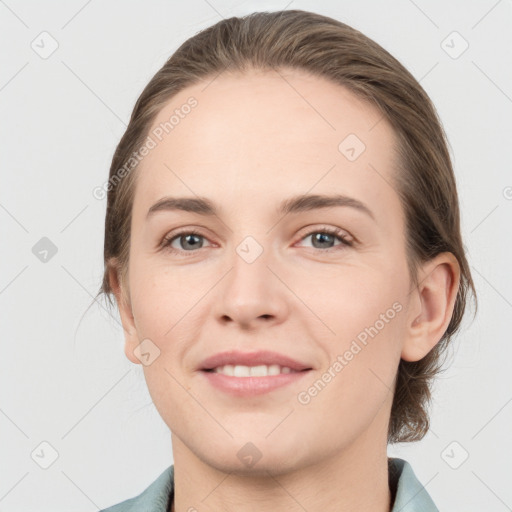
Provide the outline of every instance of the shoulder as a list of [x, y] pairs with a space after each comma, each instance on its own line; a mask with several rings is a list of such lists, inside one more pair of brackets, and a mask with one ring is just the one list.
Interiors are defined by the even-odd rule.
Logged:
[[157, 479], [150, 484], [146, 489], [136, 496], [102, 510], [98, 512], [167, 512], [169, 503], [172, 499], [174, 474], [174, 465], [171, 465], [160, 474]]
[[405, 460], [398, 458], [388, 458], [390, 488], [395, 489], [395, 497], [392, 512], [439, 512], [437, 507], [424, 487], [417, 478], [410, 464]]

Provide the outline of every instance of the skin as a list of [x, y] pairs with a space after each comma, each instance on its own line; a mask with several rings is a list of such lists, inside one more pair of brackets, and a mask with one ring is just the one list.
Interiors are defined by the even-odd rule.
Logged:
[[[133, 351], [147, 337], [161, 350], [157, 359], [142, 368], [155, 406], [171, 431], [175, 472], [174, 511], [200, 510], [217, 511], [390, 511], [386, 446], [393, 385], [400, 358], [412, 361], [424, 357], [440, 339], [450, 321], [459, 282], [459, 266], [451, 253], [443, 253], [419, 269], [419, 286], [413, 289], [406, 270], [405, 221], [399, 197], [391, 185], [395, 167], [395, 133], [378, 111], [340, 86], [298, 70], [254, 71], [221, 77], [184, 89], [161, 110], [153, 126], [165, 121], [193, 95], [199, 103], [141, 162], [134, 199], [127, 283], [120, 282], [114, 268], [110, 274], [125, 331], [125, 354], [134, 364], [142, 364]], [[234, 398], [212, 387], [196, 369], [207, 356], [232, 348], [248, 351], [271, 349], [309, 363], [313, 370], [301, 381], [257, 397]], [[403, 307], [306, 406], [298, 402], [297, 395], [312, 386], [365, 328], [375, 323], [396, 301]], [[282, 216], [276, 215], [277, 204], [293, 195], [308, 193], [348, 195], [366, 204], [376, 219], [351, 207], [335, 207]], [[206, 197], [217, 204], [221, 213], [210, 218], [183, 211], [160, 211], [146, 219], [149, 207], [164, 196]], [[365, 142], [366, 150], [352, 163], [337, 148], [350, 132]], [[253, 236], [264, 252], [250, 265], [235, 250], [246, 236]], [[345, 247], [335, 236], [320, 245], [314, 239], [324, 226], [341, 228], [354, 245]], [[179, 227], [200, 230], [199, 239], [174, 238], [175, 254], [158, 246], [165, 237], [172, 238]], [[236, 454], [249, 441], [262, 453], [259, 461], [249, 468]]]

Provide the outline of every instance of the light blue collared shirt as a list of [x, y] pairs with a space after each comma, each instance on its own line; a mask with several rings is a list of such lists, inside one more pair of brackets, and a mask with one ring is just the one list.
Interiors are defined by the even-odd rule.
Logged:
[[[403, 459], [395, 458], [388, 458], [390, 488], [396, 491], [392, 512], [439, 512], [426, 490], [416, 477], [409, 463]], [[169, 512], [174, 494], [174, 465], [170, 465], [149, 487], [137, 496], [100, 511], [101, 512]]]

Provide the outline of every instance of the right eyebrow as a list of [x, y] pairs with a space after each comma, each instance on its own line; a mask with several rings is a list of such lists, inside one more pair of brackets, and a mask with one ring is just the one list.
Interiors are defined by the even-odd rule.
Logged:
[[175, 197], [164, 197], [150, 207], [147, 214], [147, 218], [160, 211], [173, 211], [178, 210], [195, 213], [200, 215], [211, 216], [217, 215], [217, 209], [207, 198]]

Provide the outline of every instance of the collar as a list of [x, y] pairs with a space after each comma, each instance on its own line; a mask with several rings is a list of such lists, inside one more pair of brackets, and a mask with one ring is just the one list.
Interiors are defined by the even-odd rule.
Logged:
[[395, 495], [393, 506], [391, 512], [439, 512], [436, 506], [427, 492], [425, 488], [416, 477], [410, 464], [405, 460], [398, 458], [388, 458], [388, 471], [390, 488]]
[[[391, 512], [439, 512], [437, 508], [422, 484], [417, 479], [409, 463], [403, 459], [395, 458], [388, 458], [389, 481], [390, 487], [394, 496], [394, 500]], [[174, 465], [171, 465], [161, 473], [153, 483], [137, 496], [100, 511], [101, 512], [169, 512], [174, 494]]]

